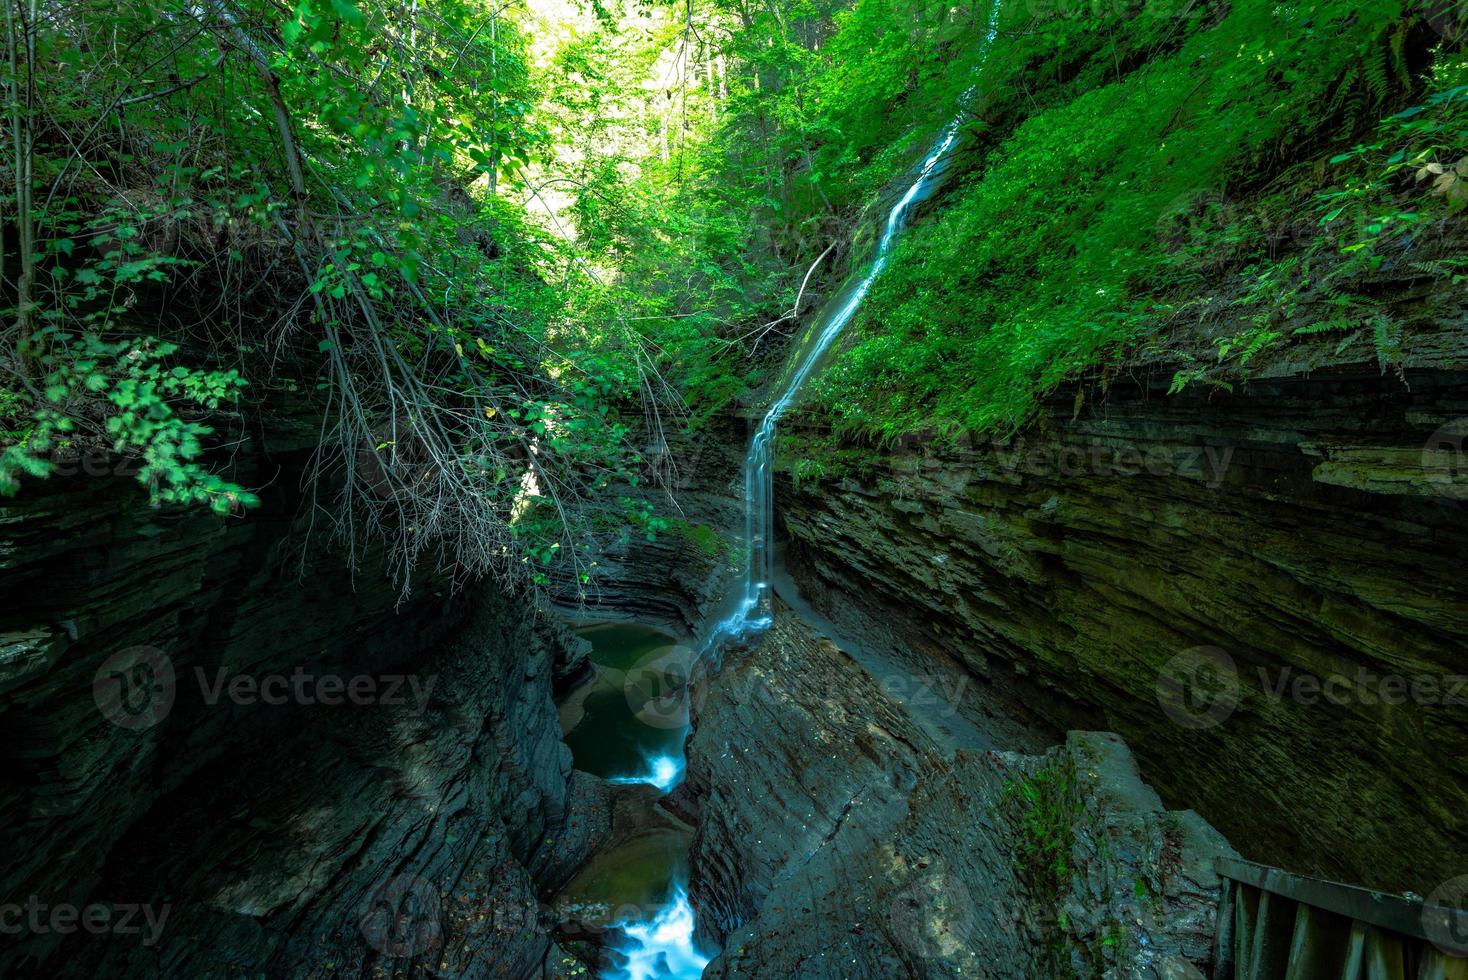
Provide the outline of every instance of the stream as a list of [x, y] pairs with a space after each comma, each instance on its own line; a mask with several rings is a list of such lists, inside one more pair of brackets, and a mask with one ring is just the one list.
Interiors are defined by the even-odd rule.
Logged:
[[576, 767], [620, 785], [649, 785], [653, 791], [632, 801], [643, 807], [636, 832], [598, 854], [559, 897], [563, 908], [572, 909], [580, 921], [609, 926], [613, 969], [604, 975], [613, 980], [695, 980], [713, 956], [694, 944], [695, 916], [687, 896], [688, 852], [693, 832], [658, 809], [657, 798], [673, 789], [682, 778], [684, 762], [683, 744], [690, 730], [685, 699], [661, 689], [658, 682], [691, 661], [686, 648], [658, 629], [636, 624], [604, 623], [581, 627], [579, 634], [590, 642], [594, 676], [561, 705], [562, 727]]
[[[591, 642], [596, 675], [562, 707], [562, 726], [578, 767], [619, 784], [648, 784], [664, 795], [678, 786], [685, 767], [684, 743], [690, 731], [687, 688], [698, 668], [716, 669], [726, 648], [747, 646], [774, 624], [773, 466], [777, 426], [885, 268], [914, 206], [933, 195], [946, 169], [973, 92], [962, 97], [963, 110], [951, 120], [913, 172], [912, 181], [888, 212], [883, 231], [866, 271], [839, 289], [817, 314], [776, 397], [757, 427], [744, 461], [744, 560], [742, 575], [694, 655], [652, 627], [630, 624], [599, 624], [583, 628], [580, 634]], [[609, 980], [697, 980], [714, 955], [695, 944], [695, 914], [687, 897], [689, 830], [656, 826], [599, 855], [565, 892], [567, 900], [611, 910], [609, 943], [614, 959]], [[994, 39], [999, 3], [993, 5], [986, 45]]]

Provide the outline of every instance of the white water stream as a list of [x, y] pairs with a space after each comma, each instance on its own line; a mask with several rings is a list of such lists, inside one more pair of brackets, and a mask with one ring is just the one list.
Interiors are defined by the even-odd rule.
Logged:
[[[922, 162], [911, 185], [891, 209], [871, 264], [856, 284], [845, 289], [817, 317], [812, 341], [801, 355], [787, 384], [764, 416], [752, 440], [744, 465], [745, 487], [744, 493], [746, 557], [742, 580], [732, 599], [733, 611], [715, 625], [702, 646], [703, 655], [716, 657], [727, 642], [748, 642], [774, 624], [771, 604], [774, 446], [777, 425], [821, 360], [856, 311], [883, 270], [912, 206], [931, 195], [955, 145], [963, 115], [950, 122]], [[615, 980], [697, 980], [711, 958], [694, 944], [695, 919], [685, 891], [679, 886], [671, 904], [650, 921], [621, 922], [628, 941], [618, 949], [628, 957], [626, 967], [615, 974]], [[654, 783], [667, 792], [682, 774], [682, 761], [662, 757], [649, 761], [652, 772], [625, 780]]]
[[[715, 657], [724, 643], [749, 641], [773, 625], [773, 610], [770, 598], [772, 562], [774, 448], [778, 423], [796, 399], [806, 381], [859, 308], [879, 275], [883, 272], [913, 206], [929, 197], [937, 186], [959, 134], [966, 108], [948, 124], [917, 170], [913, 182], [889, 211], [871, 263], [862, 277], [839, 292], [820, 312], [811, 330], [813, 338], [801, 354], [783, 390], [767, 410], [753, 436], [744, 464], [744, 537], [746, 553], [743, 577], [731, 604], [732, 611], [716, 624], [704, 643], [704, 651]], [[993, 39], [997, 23], [998, 3], [993, 8], [986, 44]], [[971, 98], [972, 90], [964, 94], [965, 104]]]
[[[777, 426], [823, 358], [859, 308], [879, 275], [883, 272], [914, 205], [932, 196], [944, 171], [975, 92], [970, 88], [960, 99], [961, 111], [950, 121], [917, 169], [909, 187], [891, 208], [870, 264], [861, 278], [843, 288], [819, 313], [810, 331], [812, 339], [800, 353], [789, 379], [764, 415], [752, 439], [744, 464], [744, 536], [746, 555], [742, 578], [730, 600], [731, 612], [715, 624], [702, 645], [698, 657], [716, 660], [727, 643], [747, 643], [773, 626], [772, 573], [774, 448]], [[680, 881], [672, 902], [650, 921], [622, 922], [628, 941], [618, 950], [628, 957], [626, 967], [615, 975], [615, 980], [697, 980], [711, 958], [694, 945], [695, 915]], [[667, 791], [682, 778], [683, 759], [658, 758], [648, 776], [640, 778]], [[994, 0], [980, 54], [981, 64], [996, 36], [1001, 2]]]

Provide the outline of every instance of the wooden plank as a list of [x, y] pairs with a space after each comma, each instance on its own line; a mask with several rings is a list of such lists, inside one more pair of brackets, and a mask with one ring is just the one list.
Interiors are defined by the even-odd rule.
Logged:
[[1261, 891], [1258, 906], [1257, 917], [1250, 947], [1248, 970], [1240, 975], [1244, 980], [1280, 980], [1285, 977], [1291, 952], [1297, 903], [1286, 897], [1267, 891]]
[[1325, 980], [1341, 976], [1346, 966], [1352, 930], [1352, 921], [1309, 905], [1301, 903], [1297, 905], [1295, 922], [1285, 980]]

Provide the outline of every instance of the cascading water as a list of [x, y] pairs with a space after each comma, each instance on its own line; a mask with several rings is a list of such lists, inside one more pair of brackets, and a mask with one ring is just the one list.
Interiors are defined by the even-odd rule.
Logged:
[[[812, 328], [809, 345], [799, 353], [789, 379], [763, 417], [753, 437], [744, 464], [744, 536], [747, 552], [742, 580], [730, 600], [732, 611], [712, 627], [691, 666], [717, 659], [725, 643], [746, 642], [773, 626], [774, 609], [771, 599], [774, 447], [777, 425], [819, 363], [865, 299], [873, 283], [883, 271], [913, 206], [932, 195], [946, 167], [974, 93], [972, 88], [961, 96], [959, 114], [949, 123], [917, 169], [914, 180], [889, 211], [869, 268], [822, 309]], [[627, 941], [616, 949], [626, 957], [625, 966], [614, 974], [614, 980], [698, 980], [711, 957], [694, 945], [696, 919], [682, 880], [675, 880], [673, 899], [652, 918], [619, 922]], [[682, 777], [683, 759], [650, 759], [651, 773], [626, 780], [651, 782], [667, 793]], [[981, 63], [996, 35], [1000, 2], [994, 0], [980, 54]], [[685, 699], [689, 696], [695, 671], [690, 670], [675, 687]]]
[[695, 915], [685, 890], [680, 886], [675, 889], [671, 902], [650, 921], [623, 922], [620, 926], [627, 938], [627, 944], [620, 950], [627, 958], [626, 965], [614, 973], [608, 980], [697, 980], [712, 957], [698, 949], [694, 942]]
[[[819, 363], [860, 306], [876, 279], [884, 270], [913, 205], [928, 198], [936, 188], [946, 166], [975, 90], [970, 88], [960, 98], [961, 111], [945, 128], [936, 143], [917, 169], [916, 178], [890, 210], [870, 265], [861, 278], [837, 294], [821, 311], [812, 328], [813, 340], [800, 354], [788, 381], [763, 417], [752, 440], [744, 463], [744, 537], [747, 553], [741, 586], [732, 599], [732, 613], [717, 623], [705, 641], [704, 652], [715, 657], [724, 643], [750, 640], [773, 624], [773, 609], [770, 601], [774, 447], [777, 425]], [[980, 57], [981, 62], [996, 36], [1000, 3], [996, 0], [991, 9]]]

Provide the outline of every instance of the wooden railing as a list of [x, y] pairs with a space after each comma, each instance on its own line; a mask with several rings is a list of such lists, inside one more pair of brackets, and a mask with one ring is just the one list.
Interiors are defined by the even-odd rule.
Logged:
[[1264, 865], [1225, 859], [1216, 864], [1224, 885], [1219, 915], [1214, 980], [1468, 980], [1468, 911], [1428, 905], [1422, 901], [1295, 874]]

